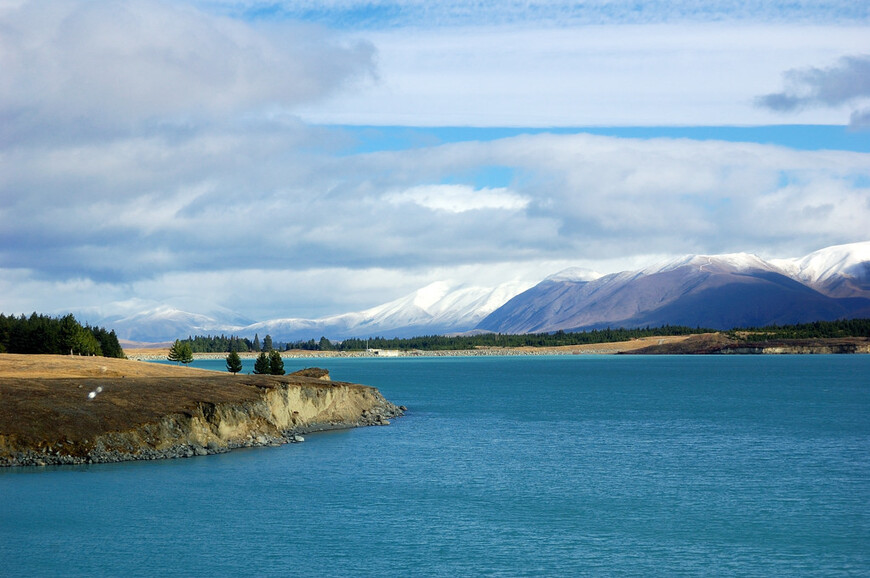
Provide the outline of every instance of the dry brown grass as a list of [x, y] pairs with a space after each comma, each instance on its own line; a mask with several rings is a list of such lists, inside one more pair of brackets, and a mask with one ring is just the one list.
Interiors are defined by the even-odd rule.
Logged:
[[632, 351], [655, 345], [671, 344], [683, 342], [691, 336], [663, 336], [661, 337], [647, 337], [635, 339], [629, 341], [552, 347], [525, 347], [517, 348], [518, 351], [533, 353], [535, 352], [545, 354], [548, 352], [564, 354], [565, 353], [587, 354], [592, 353], [612, 354]]
[[0, 378], [14, 377], [39, 378], [121, 377], [176, 377], [182, 375], [201, 375], [204, 371], [208, 374], [214, 374], [215, 372], [181, 366], [173, 366], [111, 358], [51, 355], [0, 354]]
[[316, 378], [297, 375], [274, 376], [260, 375], [239, 375], [185, 367], [99, 357], [0, 354], [0, 441], [4, 436], [26, 442], [30, 448], [47, 443], [82, 443], [106, 432], [127, 430], [142, 424], [151, 423], [168, 414], [192, 412], [199, 404], [234, 403], [257, 400], [264, 389], [277, 387], [282, 383], [295, 383], [318, 388], [330, 387], [330, 383]]

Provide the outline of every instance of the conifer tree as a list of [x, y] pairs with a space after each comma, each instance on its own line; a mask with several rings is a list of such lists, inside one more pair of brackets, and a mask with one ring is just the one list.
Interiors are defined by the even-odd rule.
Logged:
[[182, 347], [180, 342], [177, 338], [170, 348], [167, 358], [169, 361], [180, 362], [181, 356], [181, 351]]
[[236, 351], [231, 351], [227, 357], [226, 362], [227, 370], [232, 373], [235, 374], [242, 370], [242, 362], [240, 357]]
[[189, 343], [185, 342], [182, 347], [182, 356], [181, 363], [186, 364], [184, 365], [191, 363], [193, 360], [192, 350]]
[[252, 351], [261, 351], [261, 348], [259, 339], [258, 334], [255, 334], [255, 336], [252, 349], [254, 350]]
[[190, 346], [187, 342], [183, 343], [176, 339], [174, 343], [171, 347], [167, 359], [179, 363], [187, 364], [193, 361], [192, 351]]
[[60, 337], [62, 350], [65, 355], [68, 350], [71, 356], [78, 351], [75, 351], [79, 345], [79, 334], [82, 328], [71, 313], [60, 319]]
[[270, 374], [270, 363], [268, 358], [265, 352], [261, 352], [257, 358], [254, 365], [254, 374]]
[[263, 351], [271, 352], [273, 349], [273, 344], [271, 336], [267, 334], [264, 339], [263, 344]]
[[277, 350], [272, 350], [269, 355], [269, 372], [273, 375], [284, 375], [285, 373], [283, 360], [280, 354]]

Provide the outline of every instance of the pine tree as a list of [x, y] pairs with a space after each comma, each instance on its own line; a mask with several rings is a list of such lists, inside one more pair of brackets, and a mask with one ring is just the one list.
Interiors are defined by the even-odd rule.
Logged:
[[181, 364], [190, 364], [193, 360], [192, 350], [190, 344], [186, 342], [182, 344], [181, 360], [180, 358]]
[[255, 336], [252, 349], [254, 350], [252, 351], [261, 351], [261, 348], [259, 339], [258, 334], [255, 334]]
[[185, 342], [183, 343], [178, 340], [176, 340], [170, 349], [167, 359], [179, 363], [187, 364], [193, 361], [192, 351], [189, 343]]
[[79, 334], [82, 328], [71, 313], [60, 319], [60, 333], [61, 347], [64, 354], [68, 351], [70, 355], [74, 355], [79, 344]]
[[232, 373], [235, 374], [242, 370], [242, 362], [240, 357], [237, 352], [231, 351], [227, 357], [226, 362], [227, 370]]
[[179, 340], [177, 338], [170, 348], [167, 358], [169, 361], [173, 361], [177, 363], [181, 361], [182, 346]]
[[264, 339], [263, 344], [263, 351], [271, 352], [273, 349], [273, 344], [271, 336], [267, 334]]
[[280, 354], [277, 350], [272, 350], [269, 355], [269, 372], [273, 375], [284, 375], [285, 373], [283, 360]]
[[270, 374], [270, 363], [268, 358], [265, 352], [261, 352], [257, 358], [254, 365], [254, 374]]

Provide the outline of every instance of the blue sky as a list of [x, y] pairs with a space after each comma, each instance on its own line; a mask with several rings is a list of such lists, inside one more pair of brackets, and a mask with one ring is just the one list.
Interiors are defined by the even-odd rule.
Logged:
[[688, 253], [752, 252], [764, 257], [795, 257], [826, 246], [869, 239], [870, 212], [870, 3], [834, 0], [813, 2], [644, 1], [302, 0], [291, 1], [221, 0], [158, 1], [0, 0], [0, 312], [77, 312], [94, 320], [163, 305], [201, 313], [231, 310], [248, 319], [315, 317], [358, 310], [390, 301], [438, 280], [460, 285], [524, 287], [569, 266], [609, 273]]

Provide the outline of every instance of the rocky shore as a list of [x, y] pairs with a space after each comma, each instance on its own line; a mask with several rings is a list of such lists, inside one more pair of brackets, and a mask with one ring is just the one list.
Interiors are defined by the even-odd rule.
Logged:
[[291, 443], [300, 443], [305, 441], [304, 434], [333, 430], [379, 425], [390, 425], [389, 419], [403, 416], [406, 408], [389, 405], [392, 407], [384, 407], [362, 416], [355, 422], [332, 422], [282, 431], [277, 434], [250, 434], [246, 437], [238, 440], [228, 440], [224, 445], [214, 440], [204, 443], [182, 443], [161, 448], [138, 446], [126, 440], [114, 444], [107, 438], [97, 439], [93, 447], [84, 455], [77, 455], [67, 450], [76, 444], [70, 440], [37, 450], [29, 449], [11, 452], [4, 456], [0, 456], [0, 467], [67, 465], [77, 465], [145, 460], [176, 459], [225, 453], [234, 449], [271, 446], [275, 447]]
[[[37, 466], [183, 458], [220, 453], [243, 447], [271, 446], [302, 442], [304, 434], [326, 430], [390, 424], [389, 420], [404, 414], [406, 408], [387, 401], [374, 387], [329, 380], [328, 371], [311, 368], [286, 376], [233, 376], [216, 372], [100, 358], [78, 359], [77, 364], [97, 364], [96, 369], [84, 369], [85, 376], [44, 377], [11, 377], [8, 368], [20, 356], [0, 355], [0, 466]], [[101, 377], [90, 377], [94, 371]]]

